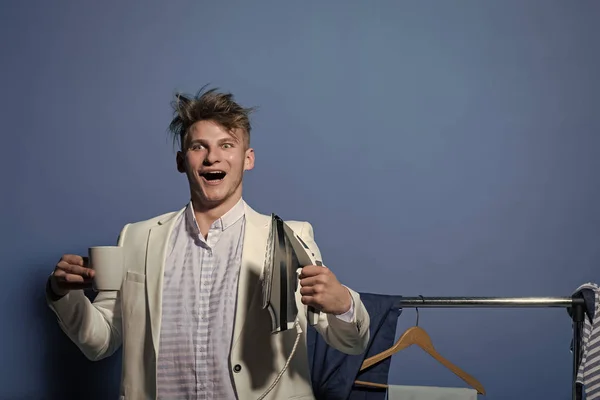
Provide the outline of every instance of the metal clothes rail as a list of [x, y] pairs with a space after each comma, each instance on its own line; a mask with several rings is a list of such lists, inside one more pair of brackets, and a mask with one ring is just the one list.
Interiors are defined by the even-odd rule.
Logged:
[[585, 302], [583, 298], [579, 297], [403, 297], [395, 306], [399, 308], [565, 308], [569, 310], [573, 323], [573, 351], [572, 372], [572, 400], [582, 399], [581, 387], [576, 384], [577, 371], [580, 361], [581, 353], [579, 339], [582, 331], [585, 312]]

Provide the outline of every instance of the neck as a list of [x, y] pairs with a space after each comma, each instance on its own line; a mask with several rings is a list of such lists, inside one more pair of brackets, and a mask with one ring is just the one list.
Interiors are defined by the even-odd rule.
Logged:
[[207, 204], [197, 199], [192, 198], [192, 203], [194, 208], [194, 212], [197, 223], [201, 233], [206, 240], [210, 227], [214, 222], [225, 214], [234, 207], [241, 198], [241, 194], [236, 196], [232, 196], [221, 203], [217, 204]]

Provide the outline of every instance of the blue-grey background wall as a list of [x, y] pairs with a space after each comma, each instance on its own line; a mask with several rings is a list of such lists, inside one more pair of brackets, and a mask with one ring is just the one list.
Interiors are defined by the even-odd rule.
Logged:
[[[171, 115], [169, 103], [176, 90], [194, 92], [207, 82], [235, 93], [240, 103], [261, 107], [253, 120], [257, 167], [246, 176], [245, 199], [259, 211], [312, 222], [326, 262], [344, 283], [360, 291], [418, 296], [569, 296], [581, 283], [600, 280], [600, 185], [596, 175], [600, 166], [599, 1], [508, 1], [233, 2], [3, 1], [0, 11], [2, 112], [1, 173], [2, 308], [0, 399], [107, 399], [118, 393], [120, 355], [97, 363], [88, 362], [60, 331], [43, 299], [44, 282], [62, 253], [84, 253], [89, 245], [113, 244], [123, 224], [180, 208], [188, 199], [186, 181], [175, 169], [175, 151], [166, 131]], [[568, 399], [571, 379], [570, 320], [564, 309], [506, 310], [421, 310], [420, 323], [430, 334], [439, 352], [484, 383], [489, 399]], [[393, 357], [389, 383], [464, 386], [462, 381], [417, 348], [409, 348]], [[398, 335], [415, 322], [415, 311], [406, 309], [399, 320]]]

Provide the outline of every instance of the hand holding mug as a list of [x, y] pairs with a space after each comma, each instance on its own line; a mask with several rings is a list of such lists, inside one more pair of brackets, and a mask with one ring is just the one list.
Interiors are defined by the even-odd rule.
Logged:
[[95, 271], [87, 266], [87, 258], [78, 255], [68, 254], [64, 254], [56, 265], [50, 281], [52, 291], [57, 295], [61, 296], [65, 295], [71, 290], [83, 289], [92, 287]]
[[57, 264], [51, 278], [50, 283], [52, 291], [59, 296], [64, 296], [71, 290], [91, 288], [97, 291], [119, 291], [121, 286], [123, 275], [123, 254], [122, 247], [118, 246], [98, 246], [89, 248], [89, 257], [84, 257], [77, 255], [69, 254], [63, 255], [61, 259]]

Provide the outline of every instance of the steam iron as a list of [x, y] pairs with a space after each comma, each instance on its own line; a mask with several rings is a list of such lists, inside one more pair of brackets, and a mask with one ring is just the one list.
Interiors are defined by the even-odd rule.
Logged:
[[[322, 261], [314, 259], [314, 255], [308, 247], [278, 215], [272, 214], [270, 232], [267, 245], [262, 283], [263, 299], [263, 309], [268, 309], [271, 317], [271, 333], [273, 334], [293, 328], [298, 312], [295, 299], [295, 295], [299, 282], [297, 270], [308, 265], [322, 265]], [[310, 325], [316, 325], [319, 312], [312, 307], [308, 307], [307, 318]]]

